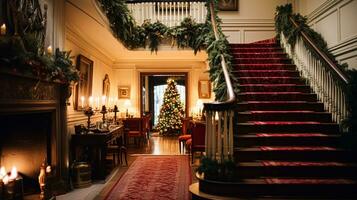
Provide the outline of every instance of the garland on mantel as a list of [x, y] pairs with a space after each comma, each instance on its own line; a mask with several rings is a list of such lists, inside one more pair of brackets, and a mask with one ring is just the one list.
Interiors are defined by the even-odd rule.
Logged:
[[[221, 53], [225, 57], [227, 66], [231, 79], [235, 82], [234, 76], [232, 74], [231, 59], [228, 42], [219, 25], [220, 20], [217, 15], [217, 9], [215, 11], [217, 23], [219, 27], [220, 39], [216, 41], [213, 32], [210, 20], [210, 13], [208, 8], [206, 22], [201, 24], [197, 23], [190, 17], [184, 19], [179, 26], [171, 27], [172, 28], [166, 26], [159, 21], [153, 23], [149, 20], [145, 20], [141, 26], [137, 25], [124, 0], [99, 0], [100, 5], [106, 14], [110, 24], [110, 26], [114, 35], [123, 45], [129, 49], [145, 48], [148, 46], [151, 52], [158, 52], [158, 46], [164, 41], [171, 41], [172, 47], [177, 45], [177, 48], [192, 48], [195, 54], [199, 51], [203, 49], [207, 50], [210, 69], [210, 79], [214, 84], [214, 89], [216, 100], [221, 101], [226, 100], [227, 90], [221, 64]], [[212, 0], [207, 0], [206, 7], [207, 7]], [[217, 0], [213, 0], [216, 8], [217, 8]], [[234, 84], [235, 87], [235, 91], [238, 91], [237, 84]]]

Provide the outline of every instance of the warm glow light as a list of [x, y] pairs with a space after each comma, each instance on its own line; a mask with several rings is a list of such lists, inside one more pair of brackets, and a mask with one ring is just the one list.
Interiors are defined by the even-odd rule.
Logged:
[[106, 96], [102, 96], [102, 105], [105, 105], [106, 101], [107, 96], [106, 98]]
[[96, 108], [99, 108], [99, 97], [96, 97]]
[[89, 106], [92, 107], [93, 107], [93, 97], [91, 95], [89, 98]]
[[124, 105], [126, 108], [130, 107], [131, 105], [131, 101], [129, 100], [125, 100]]
[[6, 175], [6, 171], [5, 167], [1, 167], [0, 170], [0, 180], [2, 180]]
[[51, 166], [47, 166], [46, 169], [46, 173], [51, 173]]
[[17, 178], [18, 174], [17, 168], [14, 166], [13, 165], [9, 178], [11, 180], [13, 180]]
[[9, 181], [9, 177], [6, 175], [3, 179], [4, 186], [5, 185], [7, 185]]
[[53, 52], [51, 44], [50, 46], [48, 46], [47, 50], [47, 54], [50, 55], [52, 55]]
[[6, 35], [6, 25], [4, 24], [3, 23], [0, 29], [1, 29], [1, 35]]
[[81, 96], [81, 106], [83, 109], [84, 105], [85, 97], [83, 96]]

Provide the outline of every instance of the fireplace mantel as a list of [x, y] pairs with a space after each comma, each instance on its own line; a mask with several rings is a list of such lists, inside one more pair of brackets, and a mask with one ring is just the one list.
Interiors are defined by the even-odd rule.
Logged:
[[[52, 122], [51, 139], [51, 154], [52, 159], [50, 163], [55, 170], [57, 182], [67, 185], [69, 178], [69, 137], [67, 133], [67, 113], [66, 98], [68, 98], [68, 87], [62, 84], [52, 82], [44, 81], [29, 77], [4, 73], [0, 73], [0, 116], [20, 115], [24, 114], [45, 113], [50, 113]], [[65, 190], [69, 188], [61, 188]]]

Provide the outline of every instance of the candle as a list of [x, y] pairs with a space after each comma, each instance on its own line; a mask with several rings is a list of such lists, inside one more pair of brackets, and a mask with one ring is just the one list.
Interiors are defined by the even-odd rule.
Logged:
[[48, 46], [47, 50], [47, 54], [50, 55], [52, 55], [53, 52], [51, 44], [50, 46]]
[[6, 175], [6, 171], [5, 167], [1, 167], [0, 170], [0, 180], [2, 180]]
[[46, 173], [51, 173], [52, 169], [51, 171], [51, 166], [50, 165], [46, 167]]
[[99, 97], [96, 97], [96, 109], [99, 109]]
[[93, 107], [93, 97], [91, 95], [89, 98], [89, 107]]
[[1, 35], [6, 35], [6, 25], [4, 24], [2, 24], [1, 29]]
[[106, 96], [102, 96], [102, 105], [105, 105], [106, 101]]
[[81, 96], [81, 108], [84, 108], [84, 103], [85, 97], [83, 96]]

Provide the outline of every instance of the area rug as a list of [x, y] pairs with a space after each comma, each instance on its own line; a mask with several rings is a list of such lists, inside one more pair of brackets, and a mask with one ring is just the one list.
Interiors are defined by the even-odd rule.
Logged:
[[126, 199], [139, 200], [185, 200], [190, 199], [189, 191], [188, 190], [191, 183], [191, 169], [189, 165], [189, 159], [187, 155], [181, 155], [173, 156], [139, 156], [132, 164], [128, 170], [113, 187], [106, 197], [105, 200], [117, 200]]

